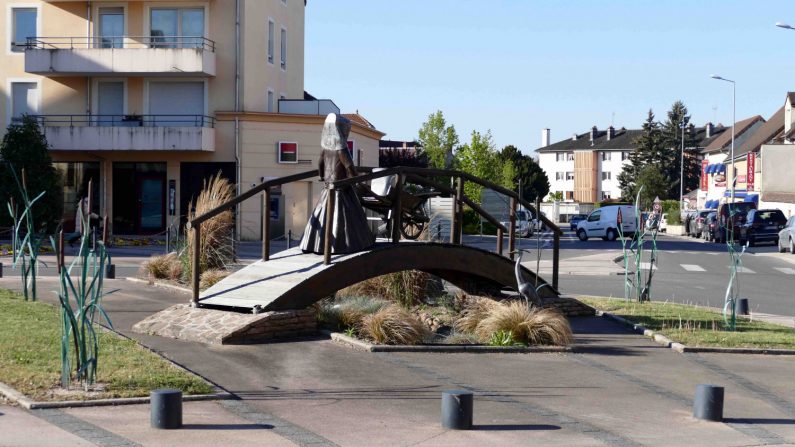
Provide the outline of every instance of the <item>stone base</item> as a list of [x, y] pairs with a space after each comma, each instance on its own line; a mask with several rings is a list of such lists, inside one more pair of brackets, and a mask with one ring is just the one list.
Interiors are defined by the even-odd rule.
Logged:
[[260, 343], [281, 339], [312, 335], [317, 332], [317, 324], [314, 312], [310, 309], [272, 312], [266, 312], [259, 314], [245, 314], [227, 311], [191, 307], [185, 304], [173, 306], [155, 314], [133, 325], [133, 331], [139, 333], [212, 344], [237, 344]]
[[558, 310], [566, 316], [568, 317], [589, 316], [595, 316], [595, 310], [591, 307], [571, 297], [559, 296], [560, 297], [548, 298], [544, 298], [542, 306], [544, 308], [553, 308]]

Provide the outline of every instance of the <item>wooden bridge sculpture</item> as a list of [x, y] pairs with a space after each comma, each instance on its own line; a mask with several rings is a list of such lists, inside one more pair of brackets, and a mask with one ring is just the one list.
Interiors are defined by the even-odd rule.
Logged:
[[[335, 189], [345, 186], [360, 184], [385, 176], [396, 176], [396, 187], [399, 192], [406, 183], [429, 187], [454, 198], [453, 217], [449, 243], [414, 241], [401, 241], [401, 214], [400, 194], [394, 201], [390, 216], [391, 238], [379, 240], [371, 249], [353, 254], [332, 255], [329, 243], [331, 239], [331, 225], [326, 225], [324, 255], [305, 254], [298, 247], [270, 255], [270, 239], [264, 236], [262, 244], [262, 259], [238, 271], [201, 293], [199, 289], [200, 268], [199, 263], [201, 223], [245, 201], [261, 195], [263, 203], [263, 235], [269, 235], [270, 196], [272, 188], [317, 177], [315, 170], [266, 181], [220, 206], [190, 221], [188, 225], [193, 240], [192, 265], [192, 306], [261, 311], [301, 309], [345, 287], [370, 278], [399, 271], [413, 269], [427, 272], [446, 280], [467, 291], [479, 292], [507, 287], [516, 289], [516, 277], [514, 261], [517, 205], [521, 205], [528, 209], [553, 232], [553, 260], [552, 283], [548, 283], [527, 268], [520, 267], [525, 282], [539, 285], [538, 294], [542, 297], [557, 296], [559, 249], [561, 230], [516, 193], [490, 182], [459, 171], [405, 167], [396, 167], [378, 171], [368, 168], [357, 168], [366, 174], [327, 184], [329, 207], [333, 206]], [[463, 210], [465, 204], [497, 228], [497, 245], [495, 253], [462, 244]], [[508, 197], [510, 201], [509, 224], [507, 228], [464, 194], [464, 184], [468, 181], [496, 191]], [[504, 235], [508, 232], [508, 256], [503, 256]], [[441, 179], [450, 179], [454, 187], [449, 187], [437, 182]], [[329, 216], [334, 212], [330, 207]]]

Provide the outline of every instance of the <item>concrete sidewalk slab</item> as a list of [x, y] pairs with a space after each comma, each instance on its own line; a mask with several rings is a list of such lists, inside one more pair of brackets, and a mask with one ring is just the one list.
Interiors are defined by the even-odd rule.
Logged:
[[39, 447], [49, 445], [54, 445], [57, 439], [57, 445], [67, 447], [83, 447], [93, 446], [94, 444], [45, 421], [18, 407], [7, 405], [0, 405], [0, 446], [29, 447]]

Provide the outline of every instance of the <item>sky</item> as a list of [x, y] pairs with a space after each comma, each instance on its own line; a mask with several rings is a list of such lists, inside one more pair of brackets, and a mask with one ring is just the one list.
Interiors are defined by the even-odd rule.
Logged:
[[651, 108], [661, 122], [675, 100], [683, 100], [697, 126], [709, 122], [732, 124], [732, 85], [709, 78], [713, 73], [736, 81], [736, 120], [759, 114], [766, 119], [783, 104], [787, 90], [795, 90], [795, 31], [774, 27], [776, 21], [795, 25], [795, 9], [791, 0], [740, 1], [628, 0], [624, 1], [438, 0], [309, 0], [306, 8], [305, 89], [318, 98], [332, 99], [345, 114], [357, 111], [393, 140], [415, 140], [422, 123], [438, 109], [456, 129], [463, 144], [469, 140], [472, 131], [491, 132], [497, 148], [512, 144], [531, 156], [540, 145], [542, 128], [550, 128], [553, 143], [594, 127], [639, 128]]

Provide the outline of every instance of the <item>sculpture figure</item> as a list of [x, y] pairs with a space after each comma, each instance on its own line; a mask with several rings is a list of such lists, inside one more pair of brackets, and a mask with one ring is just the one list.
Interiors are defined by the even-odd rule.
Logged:
[[[319, 176], [326, 184], [305, 229], [300, 245], [302, 251], [322, 254], [324, 250], [325, 224], [329, 190], [328, 183], [356, 176], [357, 172], [347, 146], [347, 141], [352, 123], [346, 118], [330, 112], [325, 121], [321, 139], [322, 151], [318, 165]], [[333, 206], [331, 252], [336, 254], [357, 252], [366, 249], [374, 244], [374, 237], [369, 229], [364, 211], [352, 185], [336, 189], [334, 208]]]

